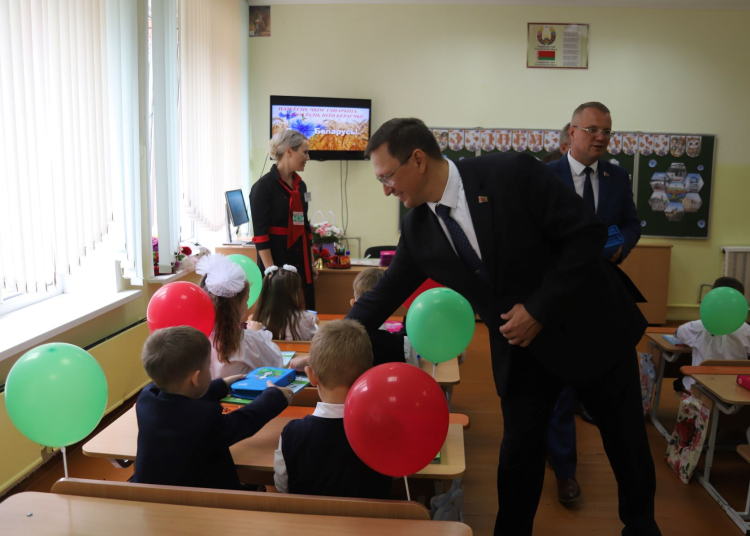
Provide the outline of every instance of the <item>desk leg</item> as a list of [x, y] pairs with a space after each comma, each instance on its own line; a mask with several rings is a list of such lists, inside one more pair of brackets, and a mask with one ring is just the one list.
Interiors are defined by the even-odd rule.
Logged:
[[[655, 387], [656, 391], [654, 397], [654, 402], [650, 416], [651, 421], [662, 436], [663, 436], [668, 442], [671, 436], [660, 422], [657, 416], [665, 367], [667, 359], [664, 351], [660, 351], [661, 354], [660, 359], [659, 370], [655, 382]], [[654, 343], [650, 343], [653, 350], [657, 348]]]
[[715, 403], [712, 410], [711, 419], [710, 432], [708, 440], [708, 449], [706, 453], [703, 477], [708, 484], [713, 461], [718, 423], [719, 413], [719, 405]]

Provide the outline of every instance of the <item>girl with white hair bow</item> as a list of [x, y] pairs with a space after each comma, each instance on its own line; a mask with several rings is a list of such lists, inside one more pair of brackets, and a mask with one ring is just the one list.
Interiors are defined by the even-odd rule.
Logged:
[[250, 322], [249, 329], [245, 329], [241, 324], [248, 311], [249, 283], [242, 268], [223, 255], [215, 254], [201, 258], [196, 267], [196, 272], [203, 277], [200, 284], [209, 294], [215, 307], [215, 322], [214, 329], [210, 337], [212, 348], [210, 369], [213, 379], [239, 374], [245, 374], [261, 366], [283, 367], [283, 360], [279, 347], [271, 341], [272, 337], [270, 332], [263, 330], [262, 323]]

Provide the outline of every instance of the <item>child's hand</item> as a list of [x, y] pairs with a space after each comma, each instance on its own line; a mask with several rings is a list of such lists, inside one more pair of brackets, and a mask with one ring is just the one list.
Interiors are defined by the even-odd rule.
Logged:
[[233, 383], [241, 380], [246, 378], [246, 374], [236, 374], [238, 375], [233, 375], [225, 378], [223, 379], [226, 384], [229, 389]]
[[304, 372], [305, 367], [309, 364], [309, 355], [301, 355], [303, 356], [298, 356], [291, 359], [288, 366], [291, 369], [293, 369], [298, 372]]
[[291, 389], [286, 387], [281, 387], [274, 385], [271, 381], [267, 381], [267, 387], [272, 388], [270, 387], [275, 388], [280, 390], [287, 400], [287, 403], [290, 404], [292, 400], [293, 396], [293, 393]]
[[263, 328], [263, 324], [259, 322], [253, 321], [252, 320], [248, 322], [248, 329], [256, 331], [261, 331]]

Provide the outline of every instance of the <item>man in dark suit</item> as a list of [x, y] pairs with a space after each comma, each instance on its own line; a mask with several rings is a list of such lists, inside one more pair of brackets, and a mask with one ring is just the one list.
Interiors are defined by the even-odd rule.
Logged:
[[[607, 230], [574, 192], [561, 183], [545, 165], [528, 155], [494, 154], [453, 163], [444, 159], [430, 130], [418, 119], [394, 119], [384, 124], [371, 138], [367, 150], [385, 194], [397, 196], [411, 211], [403, 218], [401, 238], [392, 264], [378, 284], [355, 303], [348, 317], [361, 321], [371, 333], [428, 277], [455, 290], [467, 298], [489, 329], [494, 380], [502, 403], [504, 430], [498, 470], [498, 513], [494, 534], [530, 536], [543, 482], [547, 427], [556, 398], [564, 384], [572, 384], [579, 397], [595, 409], [607, 453], [618, 481], [620, 513], [626, 535], [659, 535], [654, 518], [655, 475], [642, 416], [639, 372], [632, 351], [647, 325], [630, 294], [627, 277], [601, 256]], [[622, 342], [622, 350], [603, 352], [614, 337]]]
[[[598, 101], [581, 104], [575, 111], [569, 124], [570, 150], [565, 157], [549, 163], [549, 167], [561, 181], [580, 196], [606, 227], [617, 225], [625, 241], [610, 258], [611, 262], [622, 263], [640, 238], [641, 230], [634, 201], [631, 182], [627, 170], [603, 159], [612, 135], [612, 121], [609, 109]], [[558, 483], [558, 499], [565, 504], [575, 501], [582, 493], [575, 476], [577, 461], [576, 434], [574, 413], [575, 397], [571, 388], [565, 387], [556, 404], [550, 424], [548, 439], [549, 462], [554, 470]], [[581, 413], [587, 416], [588, 411], [584, 408]]]

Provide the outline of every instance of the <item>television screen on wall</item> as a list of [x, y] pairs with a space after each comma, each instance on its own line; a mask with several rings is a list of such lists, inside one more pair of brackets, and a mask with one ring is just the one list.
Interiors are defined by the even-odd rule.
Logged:
[[363, 99], [280, 96], [270, 96], [270, 133], [271, 137], [286, 129], [297, 130], [307, 137], [310, 147], [310, 159], [315, 160], [362, 160], [370, 135], [371, 113], [371, 100]]

